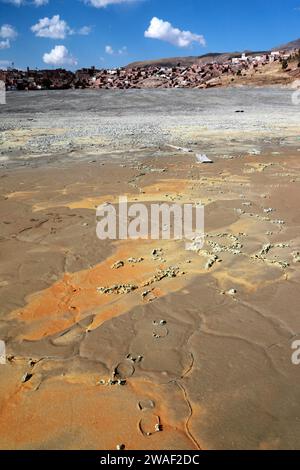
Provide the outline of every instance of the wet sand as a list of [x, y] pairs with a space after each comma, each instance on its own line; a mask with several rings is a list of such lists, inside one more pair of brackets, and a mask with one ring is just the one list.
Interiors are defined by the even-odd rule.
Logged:
[[[203, 134], [191, 125], [174, 130], [161, 142], [132, 144], [135, 136], [119, 136], [118, 149], [108, 154], [107, 147], [91, 151], [89, 137], [81, 148], [61, 154], [51, 148], [23, 164], [26, 147], [6, 153], [4, 141], [3, 157], [8, 157], [0, 170], [0, 206], [1, 222], [0, 245], [0, 338], [6, 342], [8, 364], [0, 366], [0, 449], [114, 449], [122, 443], [128, 449], [296, 449], [300, 446], [299, 368], [291, 363], [292, 341], [300, 335], [299, 300], [299, 227], [300, 223], [299, 196], [300, 191], [298, 130], [281, 109], [282, 134], [276, 136], [276, 127], [263, 135], [244, 120], [236, 142], [230, 126], [218, 134], [209, 126]], [[100, 241], [96, 236], [96, 207], [103, 202], [116, 203], [119, 195], [126, 195], [130, 201], [150, 202], [202, 202], [205, 206], [205, 246], [199, 253], [187, 252], [183, 241]], [[137, 287], [128, 294], [101, 294], [98, 287], [129, 284]], [[213, 165], [196, 164], [195, 150], [213, 148]], [[185, 153], [167, 146], [175, 143], [178, 132], [180, 144], [191, 145], [192, 153]], [[174, 276], [157, 279], [156, 273], [176, 267]], [[5, 130], [12, 143], [15, 129]], [[208, 269], [207, 262], [214, 255], [217, 261]], [[124, 261], [124, 266], [113, 270], [114, 263]], [[27, 113], [22, 125], [31, 126]], [[153, 249], [161, 249], [160, 256], [153, 256]], [[49, 111], [49, 119], [53, 119], [56, 111]], [[214, 132], [214, 141], [208, 138]]]

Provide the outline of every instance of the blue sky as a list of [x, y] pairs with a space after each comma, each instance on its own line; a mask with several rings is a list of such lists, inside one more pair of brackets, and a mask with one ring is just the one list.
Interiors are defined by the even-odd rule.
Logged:
[[206, 0], [0, 0], [0, 66], [12, 60], [17, 68], [31, 67], [46, 68], [61, 66], [71, 69], [94, 65], [99, 68], [104, 67], [120, 66], [133, 61], [184, 55], [199, 55], [214, 51], [258, 50], [271, 48], [299, 37], [300, 15], [300, 0], [253, 0], [249, 2], [238, 0], [215, 0], [211, 2]]

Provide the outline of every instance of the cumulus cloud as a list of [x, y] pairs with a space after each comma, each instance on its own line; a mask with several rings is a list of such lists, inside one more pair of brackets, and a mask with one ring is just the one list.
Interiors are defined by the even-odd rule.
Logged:
[[7, 38], [7, 40], [4, 40], [0, 41], [0, 49], [3, 50], [1, 49], [6, 49], [10, 48], [10, 42]]
[[83, 0], [84, 2], [85, 3], [91, 6], [98, 8], [104, 8], [110, 5], [117, 4], [118, 4], [132, 3], [139, 0]]
[[2, 0], [2, 2], [7, 3], [9, 3], [16, 6], [29, 5], [33, 5], [38, 7], [41, 6], [45, 5], [49, 3], [49, 0]]
[[8, 24], [3, 24], [0, 28], [0, 39], [2, 39], [0, 42], [0, 49], [7, 49], [11, 47], [11, 40], [14, 40], [17, 36], [17, 32], [14, 27]]
[[72, 30], [64, 20], [60, 19], [60, 15], [55, 15], [51, 18], [46, 17], [39, 20], [38, 23], [32, 26], [31, 30], [36, 36], [40, 37], [56, 39], [64, 39], [67, 35], [72, 33]]
[[38, 7], [41, 6], [45, 5], [49, 3], [49, 0], [33, 0], [34, 5]]
[[146, 38], [159, 39], [170, 43], [176, 46], [184, 48], [190, 46], [195, 42], [203, 46], [207, 45], [205, 39], [203, 35], [196, 34], [189, 31], [181, 31], [180, 29], [173, 27], [171, 23], [167, 21], [162, 20], [156, 17], [153, 17], [148, 28], [144, 34]]
[[106, 54], [113, 55], [123, 55], [127, 54], [127, 47], [125, 46], [115, 51], [111, 45], [106, 45], [105, 50]]
[[82, 27], [78, 30], [78, 34], [81, 35], [89, 35], [92, 31], [92, 27], [90, 26], [84, 26]]
[[38, 37], [48, 38], [55, 39], [65, 39], [67, 35], [79, 34], [80, 35], [89, 35], [92, 29], [90, 26], [85, 26], [81, 27], [78, 31], [73, 30], [67, 23], [67, 22], [60, 18], [60, 15], [55, 15], [51, 18], [46, 17], [39, 20], [37, 24], [36, 24], [31, 27], [31, 31]]
[[112, 55], [113, 55], [114, 52], [112, 46], [108, 45], [106, 45], [105, 50], [106, 53]]
[[45, 64], [58, 66], [67, 65], [71, 65], [69, 66], [77, 65], [77, 61], [69, 52], [67, 48], [63, 45], [56, 45], [49, 53], [45, 53], [43, 56], [43, 60]]
[[3, 24], [0, 28], [0, 38], [5, 39], [15, 39], [17, 36], [17, 32], [14, 27], [8, 24]]

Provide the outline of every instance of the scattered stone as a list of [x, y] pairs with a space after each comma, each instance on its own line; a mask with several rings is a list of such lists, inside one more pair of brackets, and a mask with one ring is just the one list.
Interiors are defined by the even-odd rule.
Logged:
[[191, 149], [178, 146], [170, 145], [172, 144], [167, 144], [166, 146], [179, 151], [186, 153], [191, 153], [192, 151]]
[[151, 292], [150, 290], [149, 290], [145, 291], [141, 294], [141, 295], [144, 300]]
[[276, 210], [272, 208], [266, 208], [265, 210], [264, 208], [264, 213], [268, 213], [266, 214], [274, 212]]
[[124, 294], [128, 294], [134, 291], [134, 290], [138, 289], [138, 286], [130, 284], [122, 284], [120, 285], [114, 285], [110, 287], [98, 287], [97, 290], [100, 294], [109, 294], [107, 295], [116, 294], [120, 295]]
[[286, 223], [282, 220], [274, 220], [270, 222], [274, 223], [272, 224], [283, 225]]
[[128, 360], [134, 363], [138, 363], [142, 361], [143, 360], [143, 356], [142, 355], [134, 356], [132, 354], [128, 354], [127, 357]]
[[153, 173], [163, 173], [167, 171], [165, 168], [160, 169], [156, 169], [152, 168], [151, 171]]
[[123, 444], [119, 444], [116, 446], [116, 450], [119, 451], [125, 450], [125, 445]]
[[127, 383], [125, 379], [118, 379], [117, 382], [118, 385], [123, 386], [127, 384], [125, 383]]
[[157, 272], [154, 276], [144, 283], [144, 287], [148, 286], [156, 282], [158, 282], [166, 278], [174, 278], [178, 276], [179, 274], [179, 268], [177, 267], [173, 267], [171, 266], [165, 270], [161, 270]]
[[163, 249], [161, 248], [156, 249], [152, 250], [152, 255], [153, 259], [157, 260], [161, 260], [163, 255]]
[[285, 248], [289, 248], [290, 246], [289, 244], [281, 243], [275, 245], [276, 248], [280, 248], [284, 249]]
[[117, 380], [109, 379], [108, 381], [108, 385], [111, 386], [112, 386], [117, 384]]
[[141, 258], [131, 258], [133, 257], [127, 259], [128, 263], [132, 264], [136, 264], [140, 263], [144, 261], [144, 258], [140, 257]]
[[229, 295], [233, 296], [237, 294], [237, 290], [233, 288], [231, 289], [226, 293]]
[[275, 265], [283, 269], [285, 269], [289, 267], [291, 265], [288, 262], [279, 260], [266, 260], [268, 264]]
[[257, 149], [253, 149], [249, 151], [248, 154], [251, 155], [256, 156], [261, 154], [261, 151]]
[[213, 163], [213, 161], [208, 158], [205, 154], [196, 154], [196, 158], [198, 163]]
[[119, 269], [123, 267], [124, 267], [125, 264], [124, 261], [121, 260], [116, 262], [112, 265], [112, 267], [110, 268], [115, 269]]
[[273, 245], [269, 243], [263, 246], [261, 252], [260, 250], [259, 256], [266, 256], [273, 247]]
[[21, 382], [24, 383], [28, 382], [28, 381], [32, 378], [33, 374], [27, 373], [25, 373], [22, 378]]
[[210, 257], [205, 266], [206, 271], [207, 270], [211, 269], [218, 260], [219, 259], [217, 255], [214, 255]]
[[235, 210], [238, 215], [244, 215], [246, 212], [243, 210], [239, 208], [235, 209]]
[[300, 262], [300, 253], [298, 252], [293, 252], [292, 254], [293, 258], [293, 262], [296, 263]]

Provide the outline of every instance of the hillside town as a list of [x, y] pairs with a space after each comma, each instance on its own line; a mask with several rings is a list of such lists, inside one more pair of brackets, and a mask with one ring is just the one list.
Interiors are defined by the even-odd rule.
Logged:
[[147, 66], [143, 67], [128, 67], [113, 69], [96, 69], [95, 67], [85, 68], [72, 72], [64, 69], [46, 70], [32, 70], [28, 68], [24, 71], [18, 70], [13, 67], [9, 67], [5, 70], [0, 70], [0, 80], [5, 82], [7, 90], [47, 90], [76, 89], [129, 89], [152, 88], [210, 88], [224, 85], [224, 78], [233, 83], [235, 78], [246, 76], [250, 71], [253, 75], [258, 72], [262, 73], [263, 68], [277, 63], [282, 71], [289, 71], [289, 65], [292, 61], [295, 67], [300, 71], [300, 49], [286, 51], [282, 50], [269, 52], [258, 55], [251, 53], [235, 57], [233, 56], [224, 61], [215, 61], [206, 63], [196, 62], [191, 66], [183, 66], [179, 63], [172, 67]]

